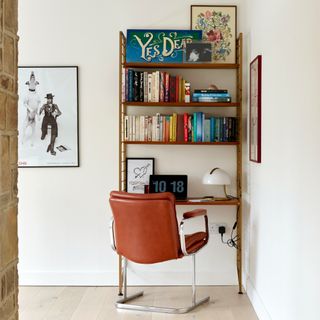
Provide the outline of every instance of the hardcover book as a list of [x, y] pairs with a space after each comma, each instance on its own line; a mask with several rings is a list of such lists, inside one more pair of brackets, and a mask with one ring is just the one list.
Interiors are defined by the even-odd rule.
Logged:
[[138, 29], [129, 29], [127, 32], [126, 55], [126, 62], [146, 62], [169, 63], [183, 63], [183, 50], [185, 43], [190, 43], [194, 40], [202, 40], [202, 30], [158, 30], [150, 29], [152, 30]]

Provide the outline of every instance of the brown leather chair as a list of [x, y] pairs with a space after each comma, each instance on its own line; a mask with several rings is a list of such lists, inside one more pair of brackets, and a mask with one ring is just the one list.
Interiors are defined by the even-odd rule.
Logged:
[[[172, 193], [136, 194], [112, 191], [110, 195], [110, 203], [113, 214], [110, 225], [110, 231], [112, 247], [117, 253], [123, 257], [123, 293], [124, 297], [116, 303], [116, 308], [146, 311], [172, 313], [184, 313], [189, 311], [203, 303], [209, 301], [209, 296], [196, 302], [195, 271], [195, 254], [207, 244], [209, 236], [208, 227], [208, 220], [205, 209], [198, 209], [184, 213], [179, 228], [177, 222], [175, 206], [175, 197]], [[184, 308], [165, 308], [161, 307], [127, 304], [125, 303], [144, 294], [142, 292], [127, 297], [127, 260], [143, 264], [150, 264], [174, 259], [178, 259], [188, 255], [192, 255], [193, 265], [192, 294], [192, 305]], [[198, 232], [187, 235], [184, 234], [184, 225], [186, 220], [203, 215], [205, 224], [205, 231]]]

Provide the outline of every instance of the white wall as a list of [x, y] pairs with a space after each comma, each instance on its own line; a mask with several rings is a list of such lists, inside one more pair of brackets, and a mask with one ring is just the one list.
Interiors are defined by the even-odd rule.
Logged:
[[[115, 1], [95, 0], [90, 1], [68, 0], [19, 0], [20, 65], [79, 65], [80, 115], [80, 168], [19, 169], [19, 194], [20, 284], [98, 284], [117, 284], [117, 256], [111, 251], [108, 235], [108, 222], [111, 214], [108, 204], [108, 193], [118, 186], [118, 32], [130, 28], [189, 28], [190, 5], [204, 1], [142, 1]], [[235, 176], [235, 168], [232, 160], [225, 161], [234, 155], [235, 150], [225, 147], [192, 149], [181, 146], [174, 149], [170, 147], [130, 148], [131, 155], [157, 157], [156, 172], [186, 172], [197, 181], [205, 171], [217, 165], [224, 166]], [[213, 236], [208, 246], [200, 253], [198, 266], [200, 283], [213, 284], [236, 284], [235, 251], [221, 244], [218, 236]], [[155, 268], [130, 266], [132, 283], [144, 283], [177, 284], [190, 283], [190, 262], [173, 261], [165, 265], [161, 264]], [[210, 208], [210, 221], [227, 222], [230, 231], [235, 218], [235, 208]], [[210, 193], [210, 189], [198, 190], [191, 184], [191, 194], [200, 195], [202, 190]], [[238, 15], [240, 22], [244, 20], [239, 0]], [[213, 81], [224, 81], [217, 73]], [[189, 157], [195, 150], [198, 154], [196, 159]], [[145, 272], [137, 274], [137, 270], [142, 268]], [[241, 22], [237, 27], [241, 32]]]
[[301, 2], [288, 0], [277, 1], [247, 0], [246, 10], [247, 22], [245, 40], [248, 50], [247, 64], [258, 55], [262, 53], [262, 164], [249, 163], [248, 167], [249, 173], [249, 192], [244, 196], [250, 203], [246, 217], [247, 242], [245, 251], [248, 294], [261, 319], [285, 320], [320, 319], [318, 288], [320, 284], [319, 276], [320, 264], [319, 248], [317, 239], [320, 222], [319, 186], [320, 174], [319, 168], [320, 152], [319, 138], [320, 134], [319, 76], [320, 63], [319, 16], [320, 3], [316, 1]]

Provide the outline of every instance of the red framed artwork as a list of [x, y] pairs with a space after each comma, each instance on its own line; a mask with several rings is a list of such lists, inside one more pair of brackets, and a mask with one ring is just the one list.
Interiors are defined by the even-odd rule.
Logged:
[[250, 160], [257, 163], [261, 163], [261, 80], [262, 60], [262, 56], [258, 55], [250, 64], [250, 108], [249, 147]]

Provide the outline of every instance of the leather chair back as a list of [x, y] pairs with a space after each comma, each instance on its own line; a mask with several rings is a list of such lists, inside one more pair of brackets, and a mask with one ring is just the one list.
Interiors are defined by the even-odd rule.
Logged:
[[169, 193], [137, 194], [113, 191], [110, 195], [110, 204], [112, 209], [114, 220], [115, 242], [117, 253], [136, 263], [150, 264], [179, 258], [180, 242], [175, 207], [175, 198], [173, 194]]

